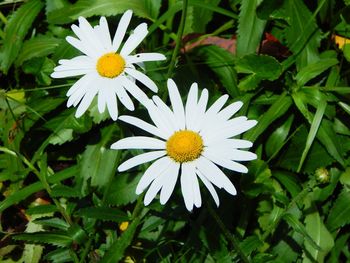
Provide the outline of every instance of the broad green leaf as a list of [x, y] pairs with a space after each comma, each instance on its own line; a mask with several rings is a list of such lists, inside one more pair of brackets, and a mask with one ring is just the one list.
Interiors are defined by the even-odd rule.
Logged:
[[333, 248], [330, 253], [330, 256], [328, 262], [332, 263], [336, 263], [341, 262], [341, 256], [342, 252], [346, 246], [347, 246], [349, 241], [350, 233], [347, 232], [347, 233], [342, 234], [341, 236], [337, 236], [337, 239], [335, 240], [335, 244]]
[[80, 197], [81, 195], [80, 191], [76, 188], [71, 187], [64, 185], [57, 185], [52, 188], [51, 196], [54, 197]]
[[240, 9], [238, 24], [237, 39], [237, 46], [236, 53], [238, 57], [241, 57], [248, 54], [255, 53], [261, 40], [266, 23], [266, 21], [258, 18], [256, 13], [256, 9], [258, 5], [259, 1], [257, 0], [247, 0], [242, 2]]
[[337, 64], [338, 64], [338, 60], [335, 58], [329, 58], [325, 59], [322, 59], [309, 64], [301, 69], [295, 77], [297, 84], [299, 87], [303, 86], [310, 80], [311, 80], [322, 73], [329, 68]]
[[305, 242], [305, 248], [308, 253], [305, 253], [303, 263], [313, 262], [320, 262], [320, 263], [324, 262], [324, 258], [333, 247], [334, 245], [334, 241], [332, 236], [327, 229], [324, 224], [315, 205], [310, 202], [312, 201], [306, 198], [306, 205], [305, 209], [309, 210], [305, 218], [305, 228], [307, 232], [310, 236], [321, 249], [317, 249], [308, 242]]
[[[4, 200], [0, 202], [0, 212], [4, 211], [7, 208], [13, 205], [18, 203], [34, 193], [38, 192], [43, 189], [44, 189], [44, 187], [41, 182], [36, 182], [21, 189], [15, 192]], [[48, 182], [51, 184], [57, 183], [61, 181], [69, 178], [75, 176], [78, 171], [78, 167], [77, 166], [73, 166], [71, 167], [63, 170], [49, 177], [48, 178]]]
[[133, 202], [137, 199], [137, 196], [135, 192], [136, 191], [136, 187], [139, 181], [142, 176], [142, 173], [139, 174], [135, 176], [135, 174], [127, 173], [123, 173], [121, 174], [117, 174], [111, 184], [110, 189], [114, 189], [113, 190], [109, 192], [106, 198], [106, 202], [109, 204], [121, 206], [119, 205], [126, 205]]
[[288, 93], [284, 93], [279, 96], [279, 97], [263, 115], [258, 120], [258, 124], [252, 129], [246, 133], [245, 132], [244, 138], [251, 141], [255, 141], [269, 126], [271, 124], [277, 119], [283, 115], [285, 114], [292, 104], [292, 99], [286, 94]]
[[[101, 139], [98, 144], [92, 145], [88, 145], [82, 156], [80, 167], [81, 167], [79, 180], [82, 181], [85, 186], [88, 179], [91, 179], [91, 185], [99, 187], [99, 188], [107, 186], [110, 182], [111, 177], [115, 174], [117, 165], [117, 160], [119, 155], [119, 151], [109, 149], [112, 142], [111, 140], [115, 131], [117, 130], [117, 126], [114, 123], [113, 125], [106, 127], [101, 130]], [[83, 192], [85, 187], [83, 186]]]
[[287, 213], [283, 215], [283, 219], [297, 232], [301, 234], [310, 245], [315, 249], [319, 250], [321, 249], [319, 245], [314, 241], [308, 232], [305, 227], [296, 217], [289, 213]]
[[253, 236], [249, 236], [243, 240], [240, 244], [241, 249], [243, 250], [246, 255], [248, 255], [252, 253], [255, 250], [263, 245], [262, 241], [255, 235], [251, 235]]
[[350, 208], [349, 204], [350, 200], [350, 192], [346, 190], [343, 190], [338, 197], [336, 201], [331, 209], [326, 223], [327, 227], [330, 231], [334, 231], [343, 226], [350, 223]]
[[275, 171], [272, 173], [273, 177], [277, 178], [277, 179], [290, 193], [292, 197], [298, 196], [296, 195], [301, 192], [302, 188], [302, 187], [299, 181], [298, 182], [298, 178], [295, 174], [285, 171]]
[[[212, 19], [213, 15], [213, 11], [208, 7], [212, 7], [215, 8], [219, 4], [220, 0], [205, 0], [201, 1], [194, 1], [197, 3], [203, 5], [201, 6], [193, 6], [193, 17], [195, 18], [192, 23], [193, 32], [200, 33], [205, 33], [206, 31], [206, 26]], [[190, 0], [190, 5], [193, 1]], [[205, 5], [208, 8], [204, 8]], [[186, 18], [186, 22], [187, 24], [187, 20]]]
[[44, 5], [40, 0], [30, 0], [22, 5], [22, 6], [16, 10], [7, 23], [5, 29], [5, 36], [2, 48], [1, 49], [1, 68], [4, 73], [7, 74], [8, 70], [16, 58], [21, 48], [23, 41], [31, 26], [34, 20], [41, 10]]
[[59, 248], [57, 249], [52, 251], [45, 255], [45, 259], [48, 260], [53, 263], [61, 263], [70, 262], [72, 261], [72, 257], [70, 252], [68, 248]]
[[50, 138], [49, 143], [55, 145], [61, 145], [65, 143], [73, 140], [73, 129], [63, 129], [61, 130], [60, 130]]
[[265, 147], [266, 154], [270, 157], [274, 155], [276, 155], [284, 144], [287, 137], [289, 133], [292, 123], [294, 119], [294, 115], [290, 115], [286, 121], [279, 127], [274, 131], [272, 133], [266, 142]]
[[297, 69], [299, 70], [310, 64], [319, 60], [319, 56], [318, 49], [320, 42], [320, 31], [315, 24], [315, 20], [311, 13], [307, 7], [302, 0], [286, 0], [284, 6], [286, 13], [288, 17], [289, 26], [285, 30], [285, 35], [287, 40], [287, 44], [289, 48], [292, 52], [297, 53], [296, 61]]
[[40, 225], [43, 226], [56, 228], [62, 230], [68, 230], [69, 226], [64, 220], [60, 219], [55, 217], [56, 218], [42, 219], [38, 219], [34, 221], [35, 223]]
[[308, 153], [315, 138], [317, 133], [325, 111], [327, 105], [327, 101], [322, 101], [317, 108], [315, 115], [311, 124], [310, 130], [307, 137], [306, 144], [304, 149], [298, 166], [298, 170], [296, 171], [300, 172], [300, 171]]
[[230, 95], [234, 98], [240, 95], [237, 86], [237, 75], [235, 70], [233, 66], [234, 62], [233, 55], [227, 51], [217, 46], [208, 46], [200, 47], [197, 52], [198, 56], [199, 56], [204, 60], [207, 65], [218, 77], [223, 86], [227, 91], [229, 95]]
[[87, 241], [88, 237], [86, 233], [83, 228], [79, 225], [75, 223], [67, 229], [69, 230], [67, 231], [69, 235], [72, 239], [75, 245], [76, 244], [82, 245], [83, 243]]
[[256, 11], [257, 13], [258, 18], [262, 19], [263, 20], [267, 20], [269, 19], [271, 14], [276, 10], [280, 9], [283, 5], [284, 0], [263, 0], [259, 5]]
[[[295, 245], [300, 245], [301, 247], [303, 240], [304, 241], [302, 237], [299, 233], [293, 231], [285, 238], [281, 238], [277, 245], [276, 245], [272, 248], [274, 253], [278, 256], [273, 260], [277, 263], [295, 263], [300, 255], [299, 256], [299, 251], [295, 249]], [[300, 243], [299, 240], [298, 236], [300, 236], [302, 240]], [[292, 242], [289, 241], [292, 240]]]
[[48, 36], [39, 36], [34, 38], [33, 38], [24, 42], [17, 59], [15, 63], [17, 67], [18, 66], [21, 65], [24, 61], [37, 57], [41, 57], [46, 56], [53, 53], [63, 40]]
[[[144, 18], [151, 19], [156, 19], [156, 17], [152, 17], [155, 13], [152, 6], [146, 3], [148, 1], [131, 0], [125, 1], [103, 0], [97, 0], [93, 1], [89, 0], [80, 0], [75, 3], [67, 7], [50, 12], [47, 17], [49, 22], [55, 24], [63, 24], [70, 23], [78, 19], [79, 16], [82, 16], [86, 18], [93, 16], [111, 16], [120, 14], [130, 9], [138, 16]], [[151, 8], [150, 10], [147, 8]]]
[[67, 247], [71, 245], [72, 241], [72, 239], [66, 232], [62, 231], [53, 231], [49, 232], [44, 232], [28, 233], [18, 234], [13, 236], [13, 239], [26, 241], [30, 243], [35, 243], [50, 244], [56, 246], [63, 247]]
[[120, 209], [107, 207], [90, 207], [86, 208], [83, 208], [77, 211], [76, 214], [82, 217], [98, 219], [104, 221], [109, 221], [120, 222], [129, 221], [130, 219], [128, 215]]
[[350, 61], [350, 44], [345, 44], [343, 48], [343, 53], [345, 58], [349, 63]]
[[58, 208], [54, 205], [39, 205], [37, 206], [31, 207], [26, 210], [26, 214], [30, 215], [43, 214], [53, 213], [58, 211]]

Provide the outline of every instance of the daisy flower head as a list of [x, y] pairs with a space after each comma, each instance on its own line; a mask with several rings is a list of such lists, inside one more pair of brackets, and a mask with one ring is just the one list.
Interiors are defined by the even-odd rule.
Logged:
[[143, 23], [137, 26], [123, 44], [122, 43], [132, 16], [132, 11], [128, 10], [123, 15], [112, 40], [107, 22], [106, 17], [101, 17], [98, 25], [92, 27], [84, 17], [79, 17], [79, 25], [73, 25], [71, 27], [77, 38], [70, 36], [66, 38], [67, 42], [84, 54], [70, 59], [65, 59], [59, 60], [59, 64], [51, 75], [54, 78], [63, 78], [83, 75], [68, 91], [66, 95], [69, 97], [67, 107], [75, 106], [79, 105], [76, 112], [76, 117], [82, 116], [89, 107], [95, 96], [97, 96], [97, 101], [98, 109], [100, 113], [104, 112], [106, 105], [111, 118], [115, 121], [118, 117], [117, 98], [129, 110], [134, 110], [134, 105], [129, 95], [130, 94], [142, 103], [147, 103], [149, 100], [145, 93], [134, 83], [137, 80], [155, 93], [159, 90], [150, 78], [136, 68], [135, 65], [142, 65], [143, 62], [165, 60], [165, 55], [158, 53], [149, 53], [131, 54], [136, 48], [141, 43], [148, 33], [147, 24]]
[[252, 128], [258, 123], [254, 120], [249, 120], [244, 116], [231, 118], [242, 106], [243, 102], [235, 102], [224, 108], [224, 105], [228, 99], [228, 95], [223, 95], [207, 109], [208, 97], [208, 92], [205, 88], [198, 99], [198, 87], [196, 83], [192, 84], [184, 106], [177, 87], [173, 80], [168, 79], [168, 87], [171, 109], [157, 96], [153, 96], [153, 103], [149, 104], [147, 109], [154, 125], [132, 116], [120, 116], [120, 120], [140, 128], [153, 135], [153, 137], [137, 136], [124, 138], [114, 143], [110, 148], [115, 149], [141, 149], [152, 150], [131, 158], [120, 165], [117, 169], [121, 172], [144, 163], [154, 161], [145, 172], [137, 185], [136, 193], [140, 194], [148, 188], [143, 204], [148, 205], [160, 191], [160, 203], [165, 204], [171, 196], [179, 175], [183, 198], [187, 209], [192, 212], [193, 206], [200, 207], [202, 202], [198, 177], [209, 191], [218, 207], [219, 199], [214, 186], [224, 189], [233, 196], [237, 194], [235, 187], [218, 166], [241, 173], [247, 173], [248, 169], [237, 161], [247, 161], [257, 159], [256, 154], [238, 149], [252, 147], [252, 142], [246, 140], [233, 138]]

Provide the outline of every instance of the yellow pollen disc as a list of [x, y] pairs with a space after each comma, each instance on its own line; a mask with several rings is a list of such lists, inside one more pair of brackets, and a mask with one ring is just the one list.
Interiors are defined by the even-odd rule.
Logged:
[[104, 77], [111, 78], [117, 77], [119, 75], [124, 71], [125, 63], [125, 61], [119, 54], [115, 53], [107, 53], [99, 58], [97, 62], [96, 68], [99, 74]]
[[188, 130], [182, 130], [174, 133], [168, 140], [166, 144], [167, 155], [177, 162], [181, 162], [180, 163], [193, 161], [199, 157], [203, 150], [203, 141], [201, 137], [198, 133]]

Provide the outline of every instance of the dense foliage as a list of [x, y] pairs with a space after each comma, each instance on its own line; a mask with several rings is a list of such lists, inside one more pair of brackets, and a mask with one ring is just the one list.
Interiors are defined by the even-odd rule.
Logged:
[[[350, 262], [349, 238], [350, 208], [350, 99], [349, 95], [350, 29], [350, 0], [322, 0], [314, 1], [292, 0], [167, 0], [93, 0], [26, 0], [0, 2], [0, 179], [1, 195], [0, 262], [7, 262], [132, 262], [279, 262]], [[190, 213], [186, 210], [179, 186], [164, 207], [156, 200], [144, 207], [143, 196], [135, 195], [135, 188], [147, 165], [120, 173], [116, 169], [119, 163], [141, 151], [118, 151], [110, 149], [111, 144], [120, 138], [140, 134], [140, 130], [100, 114], [95, 103], [81, 118], [75, 118], [75, 108], [66, 108], [66, 92], [77, 79], [52, 79], [50, 75], [60, 59], [76, 57], [80, 53], [66, 42], [65, 37], [73, 34], [70, 27], [82, 15], [95, 25], [101, 16], [106, 16], [113, 34], [121, 15], [128, 9], [133, 10], [132, 28], [143, 21], [149, 25], [149, 34], [139, 47], [140, 51], [164, 53], [167, 61], [146, 62], [144, 66], [148, 76], [157, 83], [159, 97], [167, 98], [166, 82], [169, 77], [174, 79], [184, 96], [193, 82], [209, 90], [211, 103], [222, 94], [230, 94], [229, 102], [244, 101], [244, 107], [239, 113], [259, 123], [242, 137], [255, 143], [251, 151], [258, 155], [258, 160], [247, 163], [249, 171], [246, 175], [224, 170], [239, 192], [234, 197], [218, 189], [221, 205], [217, 208], [206, 190], [202, 187], [203, 206]], [[132, 115], [147, 117], [144, 107], [135, 102], [136, 108]], [[120, 107], [121, 114], [127, 110]]]

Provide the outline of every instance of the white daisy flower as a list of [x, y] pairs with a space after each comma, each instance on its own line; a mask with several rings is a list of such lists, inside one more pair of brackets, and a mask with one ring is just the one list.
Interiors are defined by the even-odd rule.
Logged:
[[82, 116], [89, 106], [96, 95], [98, 96], [97, 102], [99, 113], [104, 112], [106, 106], [112, 119], [116, 120], [118, 116], [117, 97], [124, 106], [129, 110], [134, 110], [134, 105], [128, 94], [129, 93], [142, 103], [147, 103], [149, 100], [144, 92], [135, 84], [135, 80], [139, 81], [155, 93], [159, 90], [151, 79], [135, 68], [134, 64], [139, 65], [147, 61], [153, 61], [166, 60], [165, 56], [159, 53], [143, 53], [131, 55], [137, 46], [141, 43], [148, 33], [146, 22], [137, 26], [122, 46], [121, 44], [123, 40], [133, 13], [129, 10], [125, 12], [120, 21], [113, 39], [111, 38], [106, 18], [101, 16], [99, 25], [92, 27], [84, 17], [79, 17], [79, 26], [72, 24], [72, 29], [77, 38], [69, 36], [66, 39], [70, 44], [85, 54], [71, 59], [63, 59], [59, 61], [60, 65], [56, 67], [51, 75], [54, 78], [61, 78], [84, 75], [68, 90], [67, 94], [68, 98], [67, 107], [79, 105], [76, 112], [76, 117]]
[[168, 89], [172, 110], [157, 96], [153, 97], [153, 103], [148, 105], [148, 111], [155, 126], [140, 119], [130, 116], [120, 116], [120, 120], [138, 127], [159, 138], [140, 136], [128, 137], [118, 141], [111, 146], [112, 149], [144, 149], [153, 150], [131, 158], [120, 165], [117, 169], [121, 172], [147, 162], [154, 161], [145, 172], [137, 186], [136, 193], [140, 194], [148, 188], [143, 204], [148, 205], [160, 190], [160, 203], [165, 204], [171, 196], [179, 174], [182, 192], [186, 208], [192, 212], [193, 206], [200, 207], [202, 203], [198, 178], [202, 181], [211, 194], [218, 207], [219, 205], [219, 198], [213, 186], [224, 189], [233, 196], [237, 193], [235, 187], [218, 166], [241, 173], [247, 173], [249, 169], [236, 161], [249, 161], [257, 158], [256, 154], [241, 150], [237, 148], [248, 148], [253, 145], [250, 141], [232, 138], [255, 126], [258, 122], [243, 116], [230, 119], [242, 106], [243, 102], [235, 102], [224, 108], [223, 107], [228, 99], [228, 95], [223, 95], [207, 109], [208, 91], [204, 88], [198, 100], [198, 87], [196, 83], [191, 86], [185, 106], [183, 104], [177, 87], [173, 80], [168, 80]]

